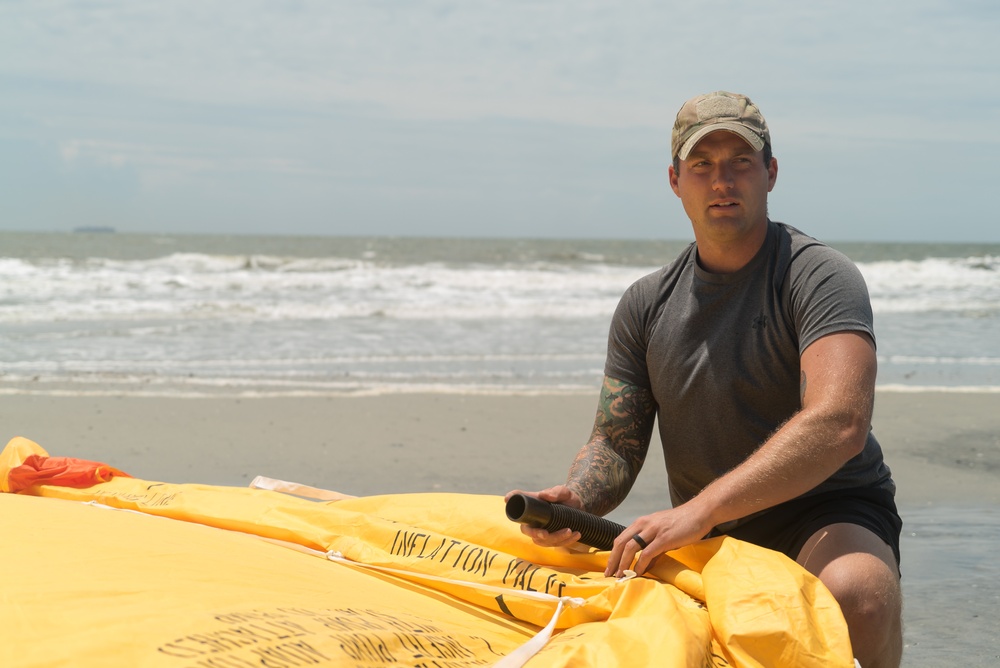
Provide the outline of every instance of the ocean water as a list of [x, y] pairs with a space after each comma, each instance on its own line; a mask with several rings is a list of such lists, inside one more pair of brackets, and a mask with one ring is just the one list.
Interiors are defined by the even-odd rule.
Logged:
[[[658, 241], [502, 240], [135, 235], [125, 234], [37, 234], [0, 232], [0, 392], [67, 393], [121, 393], [170, 396], [231, 395], [328, 395], [419, 391], [510, 392], [589, 392], [600, 387], [608, 323], [620, 294], [632, 281], [672, 259], [687, 243]], [[879, 346], [879, 386], [899, 389], [1000, 390], [1000, 245], [843, 244], [838, 246], [859, 264], [871, 291]]]

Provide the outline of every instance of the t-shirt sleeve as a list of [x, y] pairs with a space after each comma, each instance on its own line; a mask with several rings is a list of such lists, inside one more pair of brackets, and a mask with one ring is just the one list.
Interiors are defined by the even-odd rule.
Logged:
[[838, 332], [852, 331], [865, 333], [874, 341], [873, 315], [867, 286], [861, 273], [855, 264], [840, 252], [825, 246], [813, 246], [802, 251], [802, 257], [791, 265], [796, 268], [791, 278], [791, 298], [800, 354], [810, 345], [821, 337]]
[[647, 369], [646, 356], [649, 337], [648, 327], [650, 316], [648, 312], [650, 302], [646, 298], [648, 278], [639, 280], [628, 288], [619, 302], [610, 325], [605, 371], [606, 376], [646, 388], [650, 388], [650, 381]]

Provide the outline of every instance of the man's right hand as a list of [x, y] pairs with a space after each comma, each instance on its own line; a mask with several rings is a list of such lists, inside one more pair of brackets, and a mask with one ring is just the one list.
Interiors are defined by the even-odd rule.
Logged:
[[[528, 536], [538, 545], [546, 547], [567, 547], [580, 541], [581, 536], [579, 532], [566, 528], [553, 532], [531, 527], [526, 524], [520, 524], [521, 532]], [[582, 500], [575, 492], [565, 485], [559, 485], [536, 492], [526, 492], [519, 490], [511, 490], [505, 497], [505, 502], [509, 500], [513, 494], [522, 494], [538, 498], [542, 500], [582, 510], [583, 506]]]

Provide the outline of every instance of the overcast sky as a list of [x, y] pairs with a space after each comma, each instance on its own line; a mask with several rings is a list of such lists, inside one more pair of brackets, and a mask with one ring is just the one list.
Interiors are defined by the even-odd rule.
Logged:
[[723, 88], [748, 94], [767, 116], [779, 165], [779, 180], [770, 200], [771, 216], [827, 240], [1000, 242], [997, 196], [1000, 182], [1000, 3], [995, 0], [760, 0], [756, 2], [437, 0], [360, 1], [198, 0], [7, 0], [0, 2], [0, 229], [46, 231], [101, 224], [132, 232], [663, 238], [690, 239], [690, 227], [667, 182], [670, 130], [676, 111], [687, 97]]

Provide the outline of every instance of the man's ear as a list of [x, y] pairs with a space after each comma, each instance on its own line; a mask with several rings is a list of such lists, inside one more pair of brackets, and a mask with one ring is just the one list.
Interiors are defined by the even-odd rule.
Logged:
[[[675, 170], [672, 164], [671, 164], [668, 169], [669, 182], [672, 189], [675, 194], [680, 197], [678, 185], [678, 180], [679, 174]], [[772, 181], [772, 188], [773, 186], [773, 179]]]

